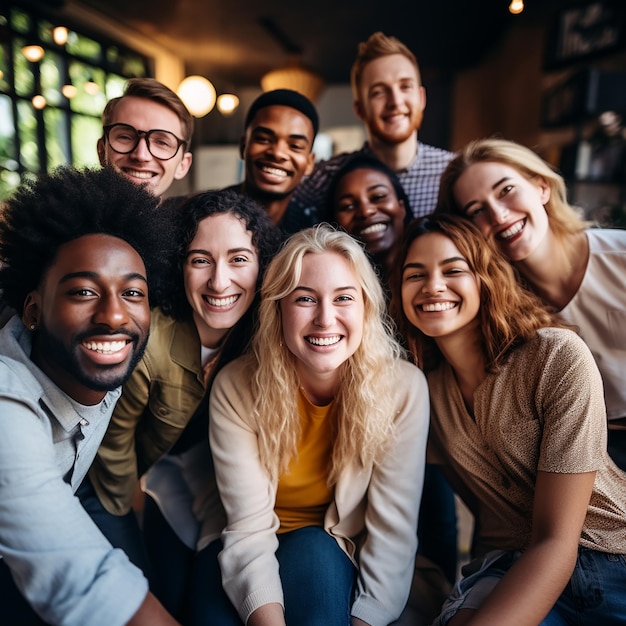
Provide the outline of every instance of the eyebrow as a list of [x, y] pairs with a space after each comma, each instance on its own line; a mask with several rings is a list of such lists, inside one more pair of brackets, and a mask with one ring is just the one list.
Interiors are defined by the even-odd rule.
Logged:
[[[204, 249], [191, 249], [187, 251], [186, 258], [193, 254], [201, 254], [213, 257], [213, 253], [208, 250]], [[232, 248], [227, 250], [227, 254], [246, 252], [251, 254], [255, 254], [254, 250], [244, 247], [240, 247], [238, 248]]]
[[[468, 265], [468, 260], [461, 256], [456, 256], [445, 259], [438, 264], [441, 266], [460, 261]], [[413, 268], [424, 268], [426, 264], [420, 263], [415, 262], [413, 263], [408, 263], [403, 266], [402, 270], [403, 272], [408, 269]]]
[[[332, 292], [351, 291], [358, 291], [356, 286], [349, 285], [335, 288]], [[317, 293], [317, 290], [313, 289], [313, 288], [301, 285], [299, 285], [294, 288], [294, 291], [301, 290], [310, 293]]]
[[[273, 130], [267, 127], [261, 126], [257, 126], [253, 128], [253, 133], [261, 132], [262, 133], [266, 133], [276, 137], [277, 133]], [[307, 143], [311, 143], [311, 139], [307, 135], [297, 134], [292, 134], [287, 136], [291, 139], [294, 139], [306, 141]]]
[[[81, 271], [79, 272], [74, 272], [66, 274], [59, 279], [59, 284], [61, 284], [77, 278], [83, 278], [93, 280], [97, 280], [102, 276], [96, 272], [86, 271]], [[147, 284], [147, 279], [142, 274], [133, 272], [126, 274], [123, 276], [125, 280], [140, 280]]]
[[[508, 176], [505, 176], [499, 180], [491, 186], [491, 190], [494, 190], [504, 182], [510, 179], [512, 177]], [[464, 213], [474, 204], [478, 202], [477, 200], [472, 200], [466, 204], [462, 209], [463, 214]]]

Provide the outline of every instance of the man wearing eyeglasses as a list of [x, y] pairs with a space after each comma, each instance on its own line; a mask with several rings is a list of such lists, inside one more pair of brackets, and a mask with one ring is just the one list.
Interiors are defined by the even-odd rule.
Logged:
[[135, 78], [129, 80], [122, 96], [109, 100], [102, 115], [104, 135], [98, 140], [97, 149], [101, 165], [110, 165], [134, 183], [147, 185], [149, 191], [159, 197], [163, 196], [174, 181], [183, 179], [189, 170], [192, 162], [192, 155], [189, 150], [193, 132], [193, 118], [179, 97], [165, 85], [151, 78]]

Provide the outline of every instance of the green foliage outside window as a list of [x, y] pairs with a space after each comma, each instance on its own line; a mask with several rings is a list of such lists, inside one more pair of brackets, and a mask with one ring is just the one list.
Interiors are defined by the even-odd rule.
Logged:
[[[148, 61], [144, 57], [113, 42], [99, 40], [91, 34], [80, 32], [69, 24], [60, 24], [49, 16], [29, 14], [29, 9], [17, 6], [20, 0], [10, 1], [0, 9], [0, 177], [0, 200], [8, 196], [24, 178], [66, 164], [81, 166], [97, 166], [96, 142], [102, 134], [101, 114], [108, 100], [121, 94], [128, 77], [148, 76]], [[45, 55], [40, 61], [30, 62], [23, 56], [22, 47], [27, 43], [36, 43], [44, 47]], [[52, 30], [60, 25], [68, 27], [68, 38], [65, 44], [55, 44]]]

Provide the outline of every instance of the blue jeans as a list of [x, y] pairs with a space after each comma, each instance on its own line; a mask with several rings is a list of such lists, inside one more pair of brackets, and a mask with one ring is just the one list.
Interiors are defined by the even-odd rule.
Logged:
[[604, 553], [580, 547], [577, 562], [571, 579], [552, 610], [542, 622], [540, 626], [584, 626], [588, 625], [617, 626], [626, 624], [626, 556]]
[[421, 504], [417, 531], [419, 543], [417, 552], [427, 558], [440, 568], [449, 582], [453, 585], [457, 576], [458, 554], [457, 512], [454, 491], [439, 466], [432, 464], [426, 464]]
[[81, 484], [76, 493], [83, 507], [103, 534], [114, 547], [122, 549], [127, 555], [133, 564], [140, 568], [148, 579], [152, 580], [152, 573], [143, 538], [137, 519], [136, 514], [132, 511], [125, 515], [118, 516], [110, 513], [105, 509], [99, 500], [87, 476]]
[[[301, 626], [350, 626], [350, 611], [356, 576], [356, 568], [334, 539], [321, 528], [311, 526], [278, 535], [279, 545], [276, 555], [284, 594], [286, 624]], [[196, 578], [193, 584], [198, 586], [192, 593], [194, 601], [191, 624], [195, 626], [241, 626], [241, 621], [230, 604], [229, 611], [222, 602], [216, 602], [213, 592], [207, 593], [209, 589], [221, 588], [221, 579], [216, 568], [219, 542], [214, 542], [198, 555]]]

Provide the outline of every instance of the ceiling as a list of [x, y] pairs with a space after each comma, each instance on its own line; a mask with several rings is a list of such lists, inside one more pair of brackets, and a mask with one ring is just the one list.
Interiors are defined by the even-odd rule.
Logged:
[[[149, 37], [184, 59], [187, 73], [198, 73], [233, 87], [258, 85], [262, 74], [295, 58], [322, 75], [326, 83], [347, 83], [358, 43], [379, 30], [399, 38], [415, 53], [425, 76], [430, 73], [447, 74], [476, 65], [505, 36], [513, 20], [545, 18], [547, 9], [564, 2], [557, 0], [526, 0], [527, 10], [519, 16], [509, 15], [508, 0], [387, 0], [381, 1], [351, 0], [317, 0], [313, 2], [288, 2], [277, 0], [75, 0], [73, 4], [83, 4]], [[57, 0], [53, 3], [63, 8], [67, 0]]]

